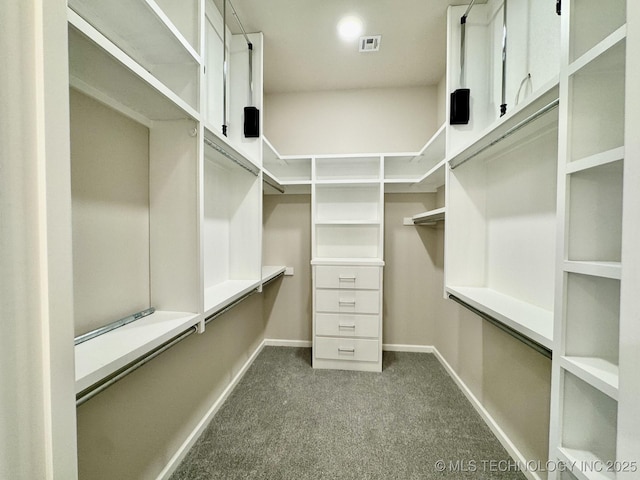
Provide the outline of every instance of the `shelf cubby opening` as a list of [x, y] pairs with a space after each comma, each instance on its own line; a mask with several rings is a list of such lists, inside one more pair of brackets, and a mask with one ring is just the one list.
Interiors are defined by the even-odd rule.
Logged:
[[380, 180], [381, 176], [380, 167], [380, 157], [346, 157], [344, 158], [333, 157], [329, 158], [315, 158], [315, 181], [363, 180]]
[[569, 158], [573, 161], [611, 150], [624, 145], [625, 82], [625, 42], [621, 41], [570, 76], [569, 132]]
[[623, 161], [618, 161], [571, 174], [569, 180], [568, 205], [568, 260], [581, 261], [621, 262], [622, 210]]
[[570, 62], [575, 60], [594, 47], [626, 22], [626, 0], [608, 0], [604, 2], [600, 0], [571, 0], [570, 11]]
[[342, 225], [317, 225], [315, 234], [316, 248], [316, 252], [315, 257], [322, 258], [333, 258], [372, 259], [382, 258], [382, 253], [380, 250], [380, 233], [381, 229], [380, 225], [355, 225], [346, 224]]
[[329, 185], [316, 185], [315, 190], [316, 199], [315, 203], [316, 213], [316, 223], [345, 222], [364, 222], [375, 223], [380, 221], [381, 199], [380, 184], [374, 185], [353, 185], [349, 186]]
[[562, 434], [561, 449], [573, 459], [583, 461], [587, 464], [597, 459], [603, 462], [616, 462], [617, 408], [617, 402], [569, 372], [563, 371]]
[[257, 285], [261, 277], [261, 246], [260, 218], [261, 192], [260, 177], [249, 171], [209, 146], [205, 145], [203, 235], [205, 307], [205, 314], [211, 313], [223, 304]]
[[[72, 0], [69, 7], [128, 56], [165, 85], [192, 108], [198, 110], [198, 91], [200, 58], [193, 46], [187, 41], [162, 8], [153, 0], [120, 0], [107, 2], [92, 0]], [[174, 13], [180, 12], [180, 24], [185, 23], [186, 12], [193, 11], [191, 21], [196, 26], [188, 33], [192, 37], [198, 38], [196, 17], [197, 5], [195, 1], [185, 2], [184, 8], [173, 8]]]
[[612, 279], [569, 273], [566, 277], [566, 299], [564, 351], [566, 356], [598, 358], [614, 365], [618, 364], [619, 323], [620, 307], [620, 281]]

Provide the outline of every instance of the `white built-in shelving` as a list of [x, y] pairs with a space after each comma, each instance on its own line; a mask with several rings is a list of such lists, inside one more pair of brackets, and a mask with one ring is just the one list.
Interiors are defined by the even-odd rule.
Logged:
[[[262, 193], [262, 138], [245, 138], [242, 132], [242, 107], [246, 105], [249, 75], [248, 49], [244, 36], [227, 33], [228, 72], [227, 99], [228, 138], [222, 135], [215, 119], [223, 116], [222, 86], [222, 19], [213, 1], [117, 0], [113, 2], [71, 0], [68, 9], [70, 87], [77, 91], [72, 96], [72, 189], [75, 278], [76, 334], [82, 334], [153, 306], [154, 313], [76, 345], [76, 392], [86, 391], [193, 328], [202, 333], [206, 320], [283, 273], [285, 267], [261, 267]], [[254, 105], [262, 110], [262, 34], [252, 34]]]
[[[555, 303], [556, 322], [552, 382], [550, 459], [578, 463], [572, 473], [579, 479], [617, 478], [616, 470], [607, 467], [625, 459], [618, 456], [618, 446], [626, 440], [618, 435], [618, 404], [620, 388], [621, 283], [625, 266], [622, 258], [623, 214], [623, 185], [625, 181], [625, 136], [630, 135], [625, 126], [627, 37], [626, 4], [624, 0], [605, 3], [590, 1], [563, 3], [563, 75], [560, 80], [561, 127], [559, 135], [558, 212], [559, 221]], [[600, 465], [606, 468], [593, 471], [592, 465]]]

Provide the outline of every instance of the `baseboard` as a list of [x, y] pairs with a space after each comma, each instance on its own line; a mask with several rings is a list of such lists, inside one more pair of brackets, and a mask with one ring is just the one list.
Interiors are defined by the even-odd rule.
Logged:
[[264, 345], [267, 346], [290, 347], [308, 348], [312, 347], [312, 341], [297, 340], [275, 339], [264, 339]]
[[426, 345], [419, 345], [397, 344], [383, 344], [382, 348], [384, 352], [385, 351], [400, 352], [423, 353], [434, 353], [434, 347]]
[[[500, 427], [491, 415], [482, 404], [435, 347], [432, 347], [432, 352], [436, 357], [444, 368], [470, 402], [499, 441], [512, 458], [522, 466], [528, 465], [528, 461], [511, 441], [507, 435]], [[542, 480], [542, 477], [537, 472], [533, 471], [523, 470], [523, 474], [530, 480]]]
[[227, 399], [266, 344], [264, 339], [249, 357], [242, 367], [227, 386], [221, 395], [213, 404], [204, 416], [193, 430], [157, 477], [157, 480], [167, 480], [178, 467], [188, 452], [195, 443], [225, 401]]

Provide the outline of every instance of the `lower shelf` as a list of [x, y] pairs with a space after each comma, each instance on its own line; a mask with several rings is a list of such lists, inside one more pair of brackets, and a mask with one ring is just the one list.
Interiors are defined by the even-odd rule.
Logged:
[[116, 329], [75, 346], [75, 362], [76, 394], [91, 386], [193, 326], [200, 322], [200, 316], [192, 313], [157, 311], [152, 314], [139, 320]]
[[446, 289], [449, 294], [453, 295], [481, 312], [486, 314], [549, 350], [553, 349], [553, 312], [501, 293], [490, 288], [447, 286]]
[[228, 280], [206, 289], [204, 293], [204, 316], [205, 318], [221, 310], [246, 294], [258, 288], [263, 281], [260, 279], [253, 279], [251, 280]]
[[606, 360], [593, 357], [566, 357], [560, 357], [560, 365], [567, 370], [579, 378], [593, 386], [615, 400], [618, 400], [618, 366]]
[[615, 472], [608, 471], [608, 463], [589, 451], [580, 450], [565, 448], [559, 448], [558, 453], [559, 459], [567, 465], [567, 467], [576, 478], [583, 480], [601, 480], [616, 479]]

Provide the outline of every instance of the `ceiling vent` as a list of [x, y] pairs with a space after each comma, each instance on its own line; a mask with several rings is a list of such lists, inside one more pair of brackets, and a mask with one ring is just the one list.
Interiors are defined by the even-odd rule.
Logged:
[[371, 36], [366, 36], [360, 37], [359, 42], [359, 52], [375, 52], [379, 50], [380, 46], [381, 39], [381, 35], [373, 35]]

